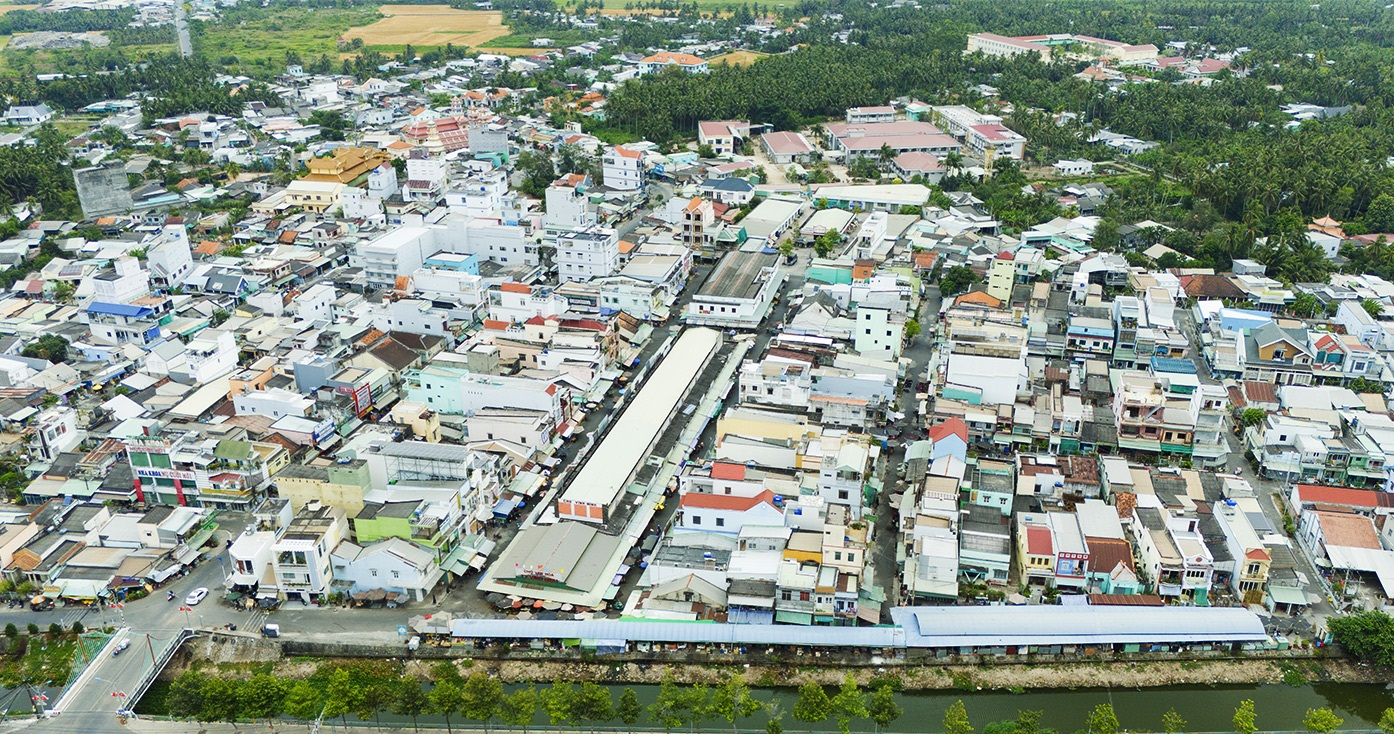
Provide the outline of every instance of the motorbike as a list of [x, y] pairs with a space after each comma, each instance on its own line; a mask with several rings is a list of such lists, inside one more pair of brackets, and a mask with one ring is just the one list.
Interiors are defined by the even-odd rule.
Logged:
[[112, 656], [115, 657], [125, 650], [129, 648], [130, 644], [129, 640], [123, 640], [113, 651]]
[[175, 596], [173, 592], [169, 591], [168, 593], [167, 591], [167, 601], [171, 601], [174, 600]]

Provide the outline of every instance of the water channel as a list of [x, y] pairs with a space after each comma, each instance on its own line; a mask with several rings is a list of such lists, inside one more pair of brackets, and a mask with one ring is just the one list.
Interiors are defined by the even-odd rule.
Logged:
[[[1344, 719], [1343, 730], [1373, 730], [1385, 708], [1394, 707], [1394, 687], [1382, 685], [1325, 683], [1298, 687], [1283, 685], [1174, 686], [1142, 689], [1048, 689], [1014, 693], [1002, 691], [971, 692], [954, 690], [905, 692], [898, 697], [905, 714], [889, 728], [890, 732], [941, 732], [944, 712], [955, 701], [963, 699], [973, 726], [980, 732], [986, 723], [1016, 718], [1019, 710], [1042, 710], [1042, 725], [1068, 734], [1084, 728], [1086, 715], [1098, 703], [1112, 703], [1123, 729], [1135, 731], [1161, 731], [1162, 714], [1173, 708], [1186, 720], [1188, 732], [1231, 732], [1233, 712], [1242, 700], [1253, 699], [1260, 731], [1302, 731], [1302, 718], [1309, 708], [1329, 707]], [[758, 689], [753, 692], [760, 701], [776, 701], [787, 731], [838, 731], [837, 723], [831, 720], [811, 727], [788, 716], [798, 696], [793, 689]], [[157, 714], [164, 688], [161, 684], [136, 710]], [[659, 687], [651, 685], [633, 685], [644, 706], [653, 701]], [[766, 719], [764, 712], [738, 724], [743, 731], [762, 730]], [[410, 721], [383, 713], [382, 724], [410, 725]], [[871, 721], [863, 720], [853, 724], [854, 731], [872, 731]], [[421, 717], [421, 725], [444, 725], [440, 717]], [[720, 730], [725, 722], [704, 721], [703, 729]], [[617, 701], [625, 686], [611, 685], [612, 701]], [[635, 729], [654, 729], [646, 714]], [[548, 725], [540, 708], [535, 722], [539, 727]], [[618, 722], [596, 728], [613, 730]], [[576, 730], [588, 733], [592, 727], [584, 726]], [[454, 725], [468, 724], [455, 717]], [[507, 730], [494, 723], [493, 729]]]

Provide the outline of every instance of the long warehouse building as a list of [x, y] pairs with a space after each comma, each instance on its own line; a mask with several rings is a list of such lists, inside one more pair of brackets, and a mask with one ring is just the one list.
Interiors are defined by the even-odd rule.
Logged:
[[682, 335], [614, 425], [610, 427], [601, 443], [569, 481], [556, 506], [559, 519], [604, 524], [624, 498], [624, 492], [662, 431], [681, 408], [681, 402], [722, 342], [720, 332], [706, 328], [691, 328]]
[[869, 627], [812, 627], [796, 625], [607, 620], [561, 621], [482, 619], [458, 619], [453, 622], [452, 637], [473, 640], [581, 640], [583, 646], [600, 642], [612, 652], [630, 651], [632, 645], [665, 644], [759, 645], [865, 649], [889, 652], [910, 651], [933, 654], [1049, 655], [1108, 652], [1141, 652], [1226, 649], [1269, 642], [1261, 618], [1245, 608], [1069, 606], [1032, 605], [983, 607], [898, 607], [892, 610], [893, 625]]

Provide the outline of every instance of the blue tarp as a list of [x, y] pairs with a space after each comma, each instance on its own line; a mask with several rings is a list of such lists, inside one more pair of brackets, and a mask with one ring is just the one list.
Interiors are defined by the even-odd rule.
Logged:
[[497, 517], [503, 518], [509, 516], [518, 505], [517, 501], [509, 499], [501, 499], [495, 505], [492, 512]]

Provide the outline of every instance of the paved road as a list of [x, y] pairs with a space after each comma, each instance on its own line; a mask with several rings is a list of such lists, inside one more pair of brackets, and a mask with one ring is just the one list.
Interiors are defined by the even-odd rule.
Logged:
[[193, 52], [184, 5], [184, 0], [174, 0], [174, 21], [177, 33], [177, 38], [180, 54], [187, 59], [193, 56]]
[[[1226, 469], [1244, 478], [1253, 488], [1261, 507], [1273, 526], [1281, 531], [1283, 512], [1276, 494], [1287, 496], [1291, 485], [1259, 476], [1252, 470], [1241, 441], [1232, 431], [1226, 431], [1225, 436], [1229, 451], [1226, 461]], [[1307, 578], [1305, 590], [1310, 598], [1319, 597], [1321, 601], [1310, 606], [1302, 616], [1315, 630], [1325, 629], [1325, 620], [1336, 613], [1329, 601], [1330, 591], [1323, 577], [1301, 544], [1290, 538], [1290, 545], [1297, 563], [1297, 571]], [[1190, 341], [1188, 356], [1197, 369], [1197, 373], [1203, 382], [1218, 385], [1221, 381], [1213, 376], [1199, 346], [1198, 332], [1188, 309], [1178, 309], [1178, 325]], [[1279, 618], [1272, 621], [1280, 628], [1290, 627], [1290, 621]]]
[[938, 285], [927, 286], [921, 301], [918, 319], [922, 326], [922, 332], [907, 343], [902, 354], [902, 359], [909, 360], [905, 379], [901, 384], [897, 409], [906, 417], [893, 425], [891, 431], [900, 433], [901, 439], [889, 441], [890, 450], [883, 454], [882, 479], [882, 494], [877, 500], [877, 519], [873, 555], [876, 561], [876, 579], [886, 592], [885, 615], [898, 602], [900, 591], [900, 569], [897, 560], [897, 547], [900, 542], [898, 527], [898, 512], [889, 505], [890, 495], [903, 492], [907, 489], [896, 472], [904, 460], [906, 444], [923, 437], [925, 428], [925, 417], [918, 414], [915, 399], [915, 386], [934, 352], [934, 326], [942, 301]]

